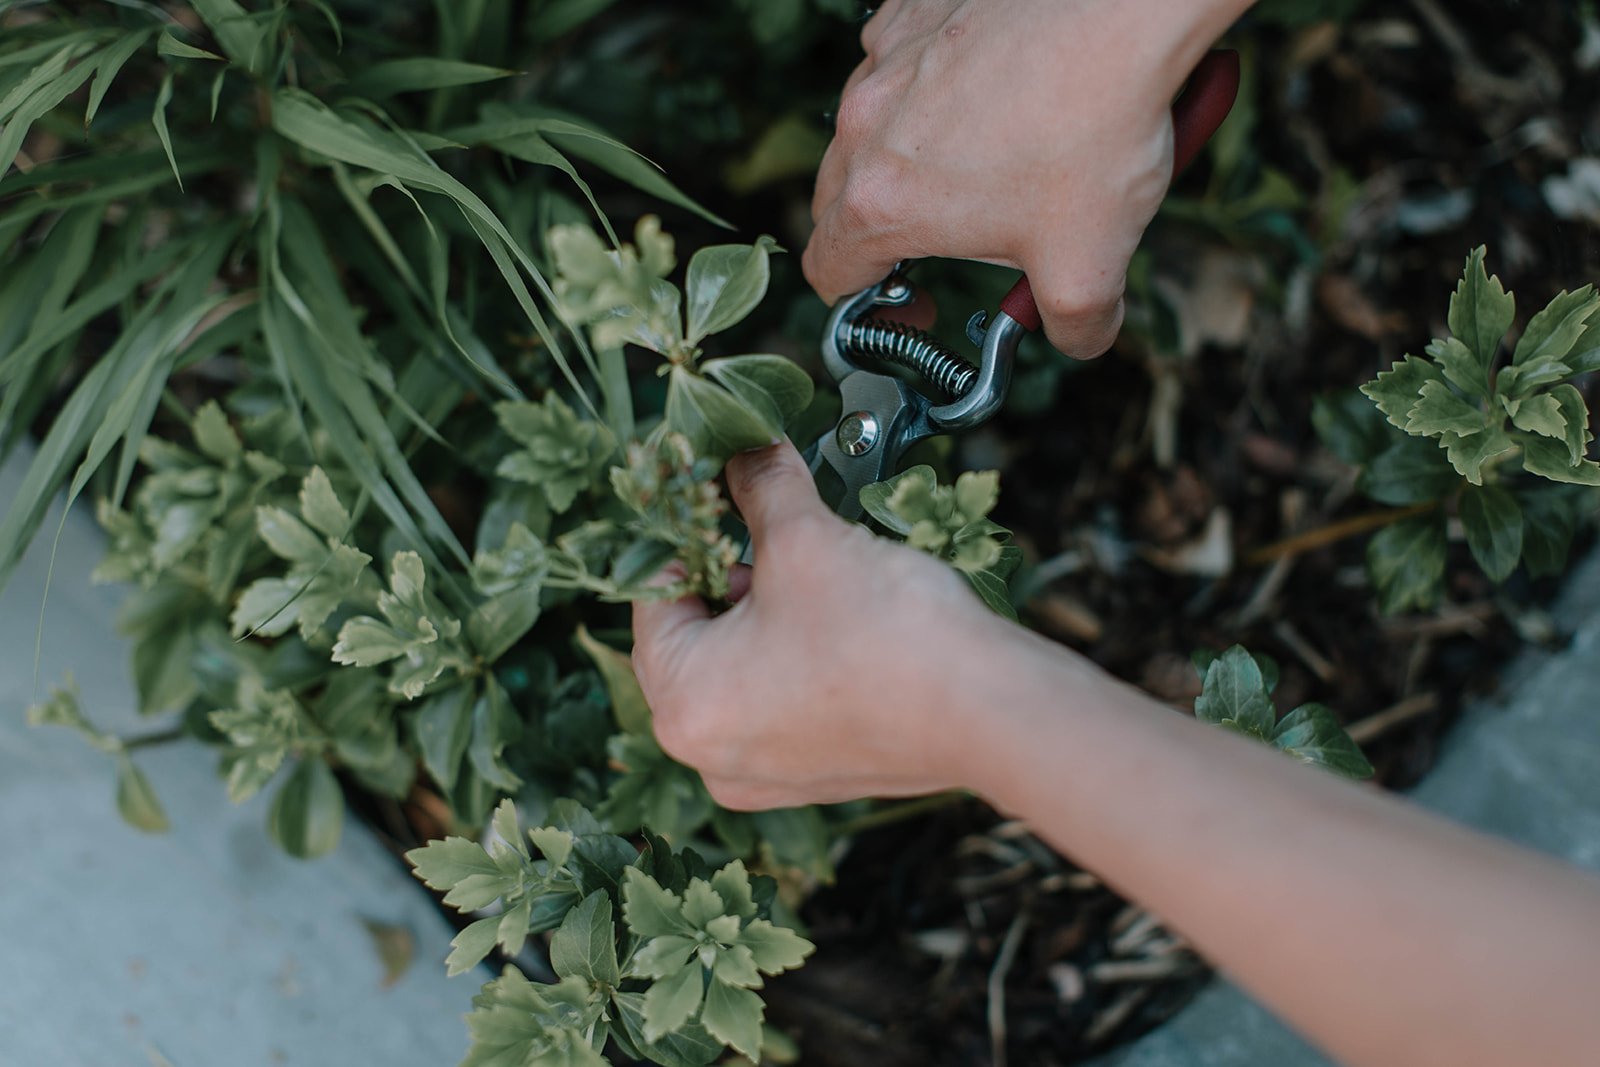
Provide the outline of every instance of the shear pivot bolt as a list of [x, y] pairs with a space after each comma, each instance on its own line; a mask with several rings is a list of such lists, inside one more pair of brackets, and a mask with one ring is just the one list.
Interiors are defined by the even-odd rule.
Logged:
[[836, 431], [836, 440], [841, 450], [847, 455], [854, 457], [861, 456], [872, 450], [880, 437], [880, 425], [875, 415], [866, 411], [859, 411], [845, 415], [840, 421]]

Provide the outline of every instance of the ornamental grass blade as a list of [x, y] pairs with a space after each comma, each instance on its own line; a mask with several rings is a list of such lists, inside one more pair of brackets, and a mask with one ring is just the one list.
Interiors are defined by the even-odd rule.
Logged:
[[91, 126], [106, 93], [129, 58], [148, 41], [155, 30], [151, 29], [128, 34], [104, 50], [99, 59], [91, 86], [85, 112], [84, 125], [86, 130]]
[[175, 157], [167, 121], [166, 112], [173, 93], [173, 74], [169, 70], [162, 82], [156, 98], [152, 115], [152, 124], [164, 149], [167, 159], [180, 190], [183, 191], [183, 181]]
[[377, 100], [405, 92], [429, 90], [476, 84], [516, 76], [519, 72], [480, 64], [433, 57], [414, 57], [376, 63], [362, 70], [360, 74], [340, 86], [341, 94]]
[[[97, 65], [92, 59], [85, 59], [43, 84], [20, 100], [9, 112], [4, 102], [0, 102], [0, 120], [6, 123], [0, 130], [0, 177], [4, 177], [12, 167], [34, 122], [61, 103], [81, 86], [95, 70]], [[76, 51], [76, 47], [62, 50], [69, 54]], [[20, 85], [8, 98], [19, 93]]]

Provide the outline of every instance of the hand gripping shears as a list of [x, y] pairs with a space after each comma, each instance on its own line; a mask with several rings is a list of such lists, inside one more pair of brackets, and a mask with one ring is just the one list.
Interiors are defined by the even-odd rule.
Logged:
[[[993, 319], [981, 310], [969, 319], [965, 333], [981, 353], [976, 366], [923, 330], [874, 313], [909, 305], [916, 294], [907, 276], [908, 263], [901, 263], [882, 281], [839, 302], [832, 311], [822, 343], [823, 364], [840, 387], [843, 415], [804, 453], [825, 500], [845, 519], [856, 520], [864, 513], [858, 496], [862, 487], [892, 477], [909, 447], [931, 436], [972, 428], [994, 416], [1005, 401], [1018, 345], [1024, 336], [1040, 328], [1041, 320], [1027, 277], [1022, 277], [1002, 301]], [[1173, 110], [1175, 174], [1187, 166], [1227, 115], [1237, 95], [1240, 73], [1238, 53], [1214, 50], [1201, 62]]]

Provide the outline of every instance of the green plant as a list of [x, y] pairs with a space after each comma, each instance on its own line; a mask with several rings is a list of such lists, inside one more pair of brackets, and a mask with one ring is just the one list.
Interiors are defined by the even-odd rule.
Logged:
[[1196, 652], [1192, 659], [1204, 686], [1194, 705], [1195, 718], [1261, 741], [1305, 763], [1319, 766], [1350, 778], [1371, 778], [1374, 769], [1328, 707], [1315, 703], [1305, 703], [1279, 718], [1270, 698], [1278, 683], [1278, 665], [1267, 656], [1253, 655], [1237, 644], [1222, 653]]
[[1560, 294], [1529, 320], [1506, 360], [1501, 359], [1503, 341], [1515, 318], [1515, 300], [1485, 268], [1486, 251], [1481, 247], [1472, 252], [1448, 308], [1449, 337], [1432, 340], [1422, 356], [1409, 355], [1360, 389], [1370, 403], [1353, 394], [1318, 399], [1312, 417], [1325, 444], [1345, 461], [1362, 467], [1360, 489], [1374, 501], [1405, 507], [1369, 542], [1367, 565], [1384, 612], [1426, 607], [1438, 599], [1446, 571], [1450, 513], [1458, 517], [1474, 561], [1491, 580], [1504, 581], [1521, 562], [1532, 576], [1560, 573], [1581, 517], [1594, 508], [1600, 464], [1586, 456], [1591, 433], [1587, 406], [1573, 379], [1600, 368], [1600, 349], [1590, 331], [1600, 319], [1600, 297], [1591, 286]]
[[[337, 846], [349, 784], [379, 798], [440, 797], [454, 833], [478, 836], [493, 818], [501, 842], [486, 850], [459, 836], [414, 852], [420, 875], [472, 912], [497, 901], [503, 912], [469, 927], [450, 963], [457, 972], [547, 931], [559, 984], [539, 987], [509, 970], [480, 994], [470, 1064], [512, 1057], [598, 1063], [609, 1046], [666, 1063], [708, 1063], [730, 1046], [755, 1057], [761, 1044], [760, 976], [798, 965], [810, 946], [768, 919], [792, 914], [767, 871], [795, 890], [831, 877], [832, 816], [815, 808], [743, 814], [719, 809], [696, 774], [661, 752], [624, 652], [615, 602], [693, 592], [721, 601], [739, 551], [715, 475], [733, 452], [772, 443], [811, 402], [811, 379], [789, 359], [724, 344], [765, 297], [776, 243], [703, 246], [680, 269], [674, 242], [650, 214], [621, 242], [588, 181], [604, 174], [683, 214], [717, 221], [605, 132], [532, 100], [525, 79], [484, 59], [502, 55], [508, 4], [363, 5], [197, 0], [186, 5], [48, 5], [49, 18], [17, 17], [0, 38], [0, 160], [19, 162], [0, 175], [0, 449], [43, 430], [20, 491], [0, 522], [0, 583], [16, 566], [56, 494], [93, 495], [111, 543], [96, 577], [132, 586], [121, 621], [131, 639], [140, 712], [163, 721], [148, 734], [120, 739], [95, 728], [66, 688], [35, 707], [33, 720], [73, 728], [116, 759], [118, 809], [144, 830], [166, 825], [155, 791], [132, 761], [140, 747], [185, 736], [213, 746], [231, 799], [269, 791], [268, 833], [292, 855], [317, 856]], [[535, 823], [536, 858], [515, 826], [517, 809]], [[676, 580], [651, 582], [674, 559]]]

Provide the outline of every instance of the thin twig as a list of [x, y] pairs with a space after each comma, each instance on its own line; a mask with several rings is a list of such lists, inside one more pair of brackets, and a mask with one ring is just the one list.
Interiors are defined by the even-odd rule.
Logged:
[[1437, 501], [1354, 516], [1292, 536], [1248, 553], [1244, 558], [1245, 565], [1258, 566], [1289, 556], [1302, 554], [1348, 538], [1379, 529], [1408, 518], [1427, 513], [1437, 508]]
[[1324, 684], [1332, 684], [1337, 676], [1337, 670], [1332, 663], [1315, 648], [1309, 642], [1287, 619], [1281, 619], [1273, 625], [1273, 632], [1305, 665], [1311, 669]]
[[1411, 696], [1379, 712], [1360, 720], [1346, 728], [1346, 732], [1358, 745], [1364, 745], [1403, 724], [1434, 710], [1438, 704], [1438, 695], [1432, 691]]
[[1006, 1067], [1005, 980], [1014, 963], [1030, 917], [1028, 906], [1023, 906], [1018, 912], [1007, 931], [988, 979], [988, 1002], [987, 1019], [991, 1042], [992, 1064], [996, 1067]]

